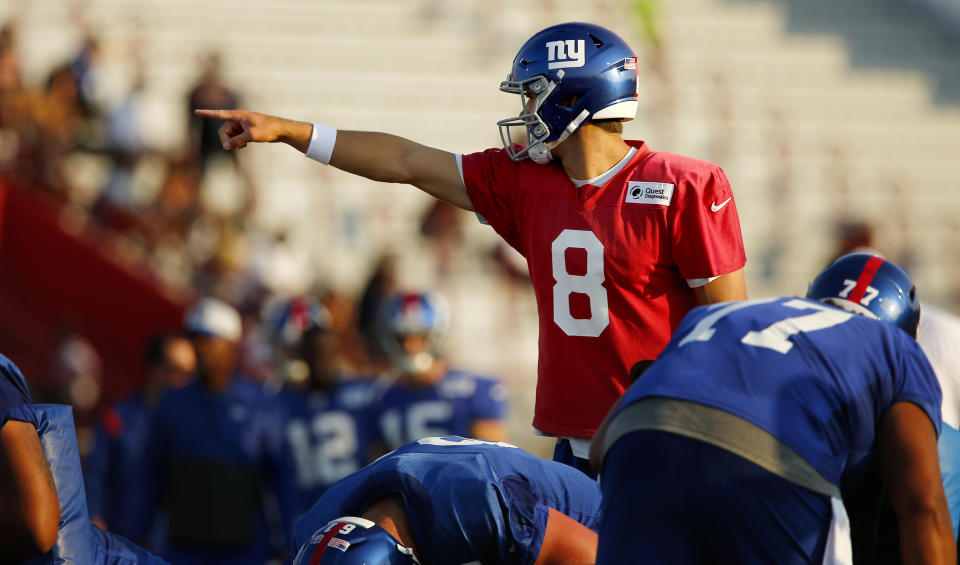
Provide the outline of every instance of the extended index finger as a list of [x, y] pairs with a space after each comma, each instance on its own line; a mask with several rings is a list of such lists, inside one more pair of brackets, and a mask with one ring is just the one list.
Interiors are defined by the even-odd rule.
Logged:
[[195, 115], [206, 118], [210, 118], [224, 120], [235, 120], [240, 119], [239, 111], [233, 110], [200, 109], [199, 109], [194, 110]]

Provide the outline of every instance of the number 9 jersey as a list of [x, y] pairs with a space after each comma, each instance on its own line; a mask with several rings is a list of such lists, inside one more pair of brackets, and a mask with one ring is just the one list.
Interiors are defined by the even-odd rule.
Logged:
[[539, 310], [539, 366], [534, 428], [556, 436], [591, 437], [612, 404], [629, 385], [629, 370], [636, 361], [656, 358], [685, 314], [698, 304], [693, 288], [705, 280], [742, 269], [745, 259], [738, 217], [729, 184], [721, 169], [714, 164], [669, 153], [651, 151], [644, 142], [627, 141], [633, 149], [611, 172], [578, 187], [566, 174], [560, 163], [513, 162], [503, 150], [494, 149], [458, 157], [466, 190], [476, 211], [512, 246], [526, 258]]

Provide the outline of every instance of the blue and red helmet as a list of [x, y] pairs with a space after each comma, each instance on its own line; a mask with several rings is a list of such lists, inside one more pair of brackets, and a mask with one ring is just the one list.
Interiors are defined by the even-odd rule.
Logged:
[[[443, 339], [449, 327], [449, 310], [442, 296], [434, 292], [399, 292], [386, 299], [380, 309], [377, 324], [378, 335], [383, 348], [397, 369], [407, 374], [418, 374], [427, 371], [442, 352]], [[404, 341], [410, 335], [418, 335], [425, 338], [424, 350], [412, 353], [405, 350]]]
[[292, 565], [410, 565], [419, 563], [412, 549], [404, 546], [393, 536], [370, 520], [362, 518], [345, 516], [335, 519], [314, 533], [308, 541], [301, 546]]
[[[588, 120], [614, 119], [627, 120], [635, 118], [638, 106], [638, 76], [636, 56], [624, 40], [614, 33], [598, 25], [579, 22], [570, 22], [549, 27], [537, 33], [522, 46], [515, 58], [510, 76], [500, 86], [501, 91], [520, 95], [523, 110], [519, 116], [498, 121], [501, 139], [508, 154], [515, 161], [530, 158], [539, 164], [550, 160], [550, 149], [578, 130]], [[511, 127], [524, 127], [528, 145], [517, 148], [511, 140]], [[528, 106], [527, 97], [533, 102]]]
[[276, 344], [291, 347], [299, 343], [308, 330], [314, 329], [327, 330], [331, 329], [331, 316], [327, 308], [315, 299], [307, 297], [297, 297], [283, 302], [275, 308], [270, 317], [270, 338]]
[[920, 315], [920, 304], [914, 283], [906, 272], [896, 264], [878, 255], [867, 253], [850, 253], [839, 258], [822, 270], [808, 288], [807, 297], [838, 306], [846, 310], [894, 324], [916, 339]]

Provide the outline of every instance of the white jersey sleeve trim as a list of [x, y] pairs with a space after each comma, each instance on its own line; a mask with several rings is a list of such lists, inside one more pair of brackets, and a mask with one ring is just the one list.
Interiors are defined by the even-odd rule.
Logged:
[[463, 169], [463, 165], [462, 161], [463, 155], [458, 153], [455, 156], [457, 166], [461, 181], [466, 188], [466, 184], [464, 178]]
[[703, 286], [719, 278], [724, 275], [719, 275], [714, 277], [691, 279], [686, 279], [687, 284], [691, 288], [698, 288]]

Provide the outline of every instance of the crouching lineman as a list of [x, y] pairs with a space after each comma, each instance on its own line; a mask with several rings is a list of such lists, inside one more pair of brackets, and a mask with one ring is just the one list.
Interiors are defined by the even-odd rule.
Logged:
[[849, 521], [840, 495], [856, 489], [875, 466], [899, 523], [900, 547], [905, 563], [956, 564], [956, 550], [937, 459], [941, 393], [932, 369], [915, 340], [920, 306], [913, 283], [902, 269], [878, 256], [861, 253], [842, 256], [823, 270], [811, 284], [806, 297], [743, 301], [698, 308], [685, 317], [666, 349], [613, 408], [591, 447], [592, 462], [600, 470], [604, 507], [597, 564], [648, 563], [848, 563], [852, 560]]
[[383, 457], [331, 487], [296, 525], [294, 535], [298, 552], [293, 565], [320, 565], [484, 563], [539, 565], [567, 565], [593, 563], [597, 548], [600, 498], [598, 485], [576, 469], [539, 458], [511, 445], [449, 436], [420, 439]]

